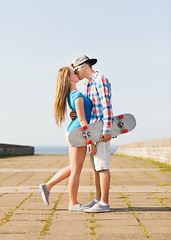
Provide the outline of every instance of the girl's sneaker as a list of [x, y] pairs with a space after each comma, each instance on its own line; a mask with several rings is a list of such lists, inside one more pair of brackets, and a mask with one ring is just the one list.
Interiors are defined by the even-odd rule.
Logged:
[[79, 203], [75, 205], [69, 205], [69, 211], [83, 211], [87, 209], [89, 209], [80, 203]]
[[49, 196], [50, 192], [48, 192], [48, 191], [45, 184], [40, 184], [39, 186], [41, 193], [44, 203], [48, 206], [50, 205], [49, 202]]

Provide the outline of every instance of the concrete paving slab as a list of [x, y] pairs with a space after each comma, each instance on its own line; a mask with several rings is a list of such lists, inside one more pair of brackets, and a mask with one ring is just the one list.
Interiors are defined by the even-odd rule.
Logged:
[[157, 240], [170, 240], [171, 239], [170, 234], [164, 233], [158, 233], [154, 234], [156, 233], [153, 234], [152, 232], [151, 237], [152, 239]]
[[[114, 192], [115, 193], [120, 192], [131, 193], [143, 193], [141, 192], [148, 193], [161, 193], [165, 192], [167, 193], [171, 193], [171, 186], [162, 186], [164, 187], [158, 186], [138, 186], [134, 185], [130, 186], [125, 185], [124, 187], [122, 186], [114, 186], [116, 187], [111, 186], [110, 188], [110, 192]], [[4, 186], [5, 187], [0, 187], [0, 193], [38, 193], [39, 191], [39, 187], [37, 186], [12, 186], [8, 187]], [[51, 193], [58, 192], [62, 193], [60, 192], [68, 193], [68, 186], [63, 186], [63, 185], [61, 186], [56, 186], [52, 189]], [[79, 188], [79, 192], [81, 193], [88, 192], [95, 192], [95, 187], [93, 186], [80, 186]]]
[[163, 233], [170, 234], [171, 237], [171, 222], [168, 218], [168, 220], [162, 220], [164, 219], [159, 220], [153, 219], [149, 219], [151, 220], [145, 220], [141, 221], [143, 222], [143, 224], [147, 230], [148, 232], [153, 233], [161, 233], [159, 234]]
[[[41, 169], [40, 168], [38, 169], [34, 168], [33, 170], [33, 168], [29, 169], [31, 168], [23, 169], [18, 169], [10, 168], [12, 169], [6, 168], [2, 168], [1, 170], [0, 168], [0, 173], [8, 173], [25, 172], [34, 172], [38, 173], [39, 172], [44, 173], [49, 172], [47, 173], [52, 172], [57, 172], [61, 169], [57, 168], [56, 169], [54, 168], [49, 168], [43, 169], [45, 168]], [[151, 172], [155, 172], [159, 173], [157, 172], [161, 169], [159, 168], [147, 168], [149, 169], [145, 168], [124, 168], [120, 169], [116, 168], [110, 168], [110, 172], [139, 172], [144, 171]], [[87, 169], [83, 169], [82, 172], [92, 172], [92, 169], [90, 168], [85, 168]]]
[[[68, 156], [47, 155], [49, 156], [32, 156], [8, 158], [0, 158], [0, 174], [0, 207], [2, 211], [0, 215], [0, 239], [16, 240], [50, 240], [54, 239], [93, 240], [117, 239], [122, 240], [143, 240], [147, 239], [154, 240], [158, 240], [169, 239], [171, 219], [170, 214], [171, 187], [170, 172], [158, 172], [161, 168], [156, 164], [140, 159], [122, 156], [111, 156], [111, 184], [109, 200], [110, 200], [111, 212], [99, 214], [90, 214], [82, 212], [68, 212], [68, 194], [67, 179], [53, 188], [50, 195], [50, 206], [47, 207], [42, 200], [38, 186], [41, 183], [45, 181], [63, 167], [69, 165]], [[93, 172], [90, 167], [89, 157], [87, 156], [85, 162], [83, 171], [80, 180], [80, 184], [78, 198], [83, 204], [87, 204], [95, 194], [94, 179]]]
[[97, 235], [97, 239], [100, 240], [107, 240], [111, 239], [118, 240], [147, 240], [147, 237], [142, 234], [138, 233], [131, 234], [129, 233], [100, 233], [102, 234], [98, 233]]
[[38, 240], [39, 236], [38, 232], [37, 234], [35, 233], [29, 234], [31, 233], [27, 234], [23, 234], [21, 233], [15, 234], [11, 234], [7, 233], [9, 234], [5, 234], [1, 235], [0, 233], [0, 240]]

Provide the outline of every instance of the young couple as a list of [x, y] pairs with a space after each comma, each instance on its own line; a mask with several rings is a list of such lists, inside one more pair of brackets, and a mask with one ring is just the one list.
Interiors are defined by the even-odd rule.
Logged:
[[[65, 178], [69, 177], [69, 181], [68, 185], [69, 189], [69, 211], [101, 212], [110, 212], [110, 207], [108, 201], [110, 181], [110, 173], [109, 169], [110, 159], [110, 144], [111, 136], [110, 132], [113, 121], [113, 116], [111, 98], [111, 85], [107, 78], [106, 78], [98, 72], [93, 70], [92, 66], [97, 62], [97, 59], [91, 59], [84, 55], [80, 55], [73, 60], [71, 65], [73, 69], [66, 67], [60, 69], [57, 74], [56, 90], [55, 95], [54, 110], [54, 114], [57, 125], [60, 126], [65, 119], [65, 117], [68, 101], [69, 108], [71, 109], [70, 116], [72, 120], [68, 127], [66, 136], [75, 128], [82, 126], [98, 121], [103, 120], [103, 128], [101, 136], [101, 141], [96, 144], [89, 145], [90, 151], [91, 163], [95, 176], [96, 198], [86, 205], [83, 205], [77, 201], [77, 196], [80, 176], [86, 154], [86, 147], [76, 147], [69, 145], [69, 153], [70, 165], [62, 169], [48, 182], [39, 186], [41, 191], [42, 197], [46, 205], [49, 205], [49, 196], [51, 188]], [[78, 91], [76, 87], [76, 83], [85, 78], [88, 80], [85, 87], [85, 95]]]

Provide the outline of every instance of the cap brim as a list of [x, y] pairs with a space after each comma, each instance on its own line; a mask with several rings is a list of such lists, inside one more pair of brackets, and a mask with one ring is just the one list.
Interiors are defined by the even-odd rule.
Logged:
[[91, 66], [97, 63], [97, 59], [88, 59], [88, 60], [78, 63], [80, 64], [75, 65], [72, 63], [71, 62], [71, 67], [75, 68], [76, 67], [84, 63], [90, 63]]
[[90, 59], [86, 61], [84, 61], [91, 64], [91, 66], [97, 63], [97, 59]]

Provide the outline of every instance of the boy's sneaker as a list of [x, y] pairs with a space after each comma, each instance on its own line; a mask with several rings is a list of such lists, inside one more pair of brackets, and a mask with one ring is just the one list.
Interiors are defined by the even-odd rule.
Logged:
[[94, 205], [98, 203], [94, 200], [93, 200], [86, 205], [84, 206], [90, 208], [94, 206]]
[[96, 204], [92, 207], [88, 209], [83, 210], [88, 213], [97, 213], [110, 212], [111, 211], [110, 208], [109, 204], [105, 205], [107, 206], [102, 205], [100, 202]]
[[48, 192], [48, 191], [45, 184], [40, 184], [39, 186], [42, 196], [44, 202], [47, 206], [51, 205], [49, 203], [49, 196], [50, 192]]
[[79, 203], [75, 205], [69, 205], [69, 211], [83, 211], [87, 209], [89, 208], [87, 208], [83, 205], [80, 203]]

